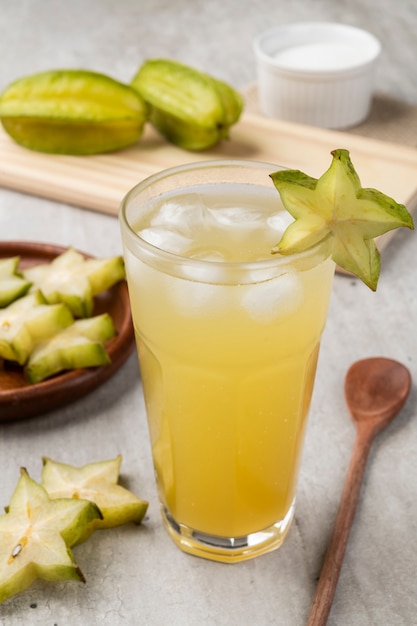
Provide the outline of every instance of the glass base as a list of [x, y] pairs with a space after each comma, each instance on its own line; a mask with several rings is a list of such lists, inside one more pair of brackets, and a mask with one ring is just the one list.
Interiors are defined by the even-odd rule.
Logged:
[[190, 554], [207, 559], [227, 563], [238, 562], [256, 557], [276, 549], [280, 547], [290, 527], [294, 514], [294, 500], [285, 518], [261, 531], [238, 537], [222, 537], [203, 533], [194, 530], [183, 524], [178, 524], [163, 505], [162, 508], [162, 516], [164, 524], [170, 536], [179, 548]]

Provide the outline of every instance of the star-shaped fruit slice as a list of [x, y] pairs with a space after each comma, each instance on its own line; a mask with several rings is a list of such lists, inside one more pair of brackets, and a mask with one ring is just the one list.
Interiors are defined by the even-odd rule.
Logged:
[[11, 257], [13, 258], [0, 259], [0, 308], [7, 306], [16, 299], [25, 295], [31, 286], [30, 282], [22, 277], [18, 270], [18, 267], [20, 259], [19, 257]]
[[140, 524], [148, 508], [148, 502], [142, 500], [118, 483], [122, 458], [119, 454], [116, 458], [110, 460], [90, 463], [81, 467], [76, 467], [66, 464], [57, 462], [47, 457], [43, 457], [42, 484], [51, 498], [80, 498], [89, 500], [96, 503], [102, 514], [102, 519], [93, 519], [77, 542], [85, 541], [94, 530], [116, 527], [131, 522]]
[[85, 527], [93, 520], [102, 517], [98, 507], [90, 501], [67, 499], [51, 499], [43, 487], [30, 478], [26, 470], [21, 468], [21, 474], [6, 514], [0, 515], [0, 602], [27, 588], [38, 578], [53, 581], [72, 579], [78, 581], [85, 582], [84, 576], [75, 561], [69, 546], [77, 543]]
[[362, 187], [347, 150], [339, 149], [332, 152], [333, 160], [328, 170], [317, 180], [297, 170], [284, 170], [273, 173], [271, 177], [285, 207], [295, 220], [286, 230], [281, 239], [273, 251], [285, 255], [301, 252], [310, 248], [328, 236], [332, 237], [332, 259], [341, 267], [357, 276], [372, 290], [376, 290], [380, 272], [380, 254], [374, 241], [375, 238], [391, 230], [401, 227], [413, 228], [413, 220], [406, 207], [378, 190]]
[[42, 291], [47, 301], [51, 304], [63, 302], [69, 307], [75, 317], [83, 318], [91, 316], [93, 311], [94, 297], [109, 288], [116, 283], [125, 278], [124, 262], [121, 256], [100, 259], [96, 258], [87, 259], [80, 253], [73, 248], [69, 248], [49, 263], [36, 265], [23, 270], [24, 277], [33, 283], [36, 288]]
[[85, 319], [76, 320], [73, 324], [60, 331], [52, 337], [40, 343], [34, 347], [24, 368], [25, 376], [30, 383], [34, 384], [62, 371], [80, 368], [96, 367], [108, 364], [110, 360], [105, 348], [104, 343], [115, 335], [116, 331], [111, 316], [106, 313], [97, 316]]
[[69, 309], [63, 304], [49, 305], [39, 290], [16, 300], [0, 311], [0, 357], [16, 362], [22, 365], [26, 362], [34, 347], [38, 343], [49, 338], [55, 334], [73, 323], [73, 317]]

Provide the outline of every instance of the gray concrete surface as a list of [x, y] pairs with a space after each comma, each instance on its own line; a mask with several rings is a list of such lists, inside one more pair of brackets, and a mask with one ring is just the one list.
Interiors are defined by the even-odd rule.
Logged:
[[[343, 378], [351, 362], [375, 354], [403, 360], [417, 379], [417, 271], [415, 234], [399, 232], [388, 249], [378, 292], [373, 294], [356, 281], [337, 275], [323, 342], [300, 479], [295, 522], [284, 546], [276, 552], [239, 565], [225, 566], [181, 554], [164, 532], [159, 516], [136, 355], [131, 358], [108, 384], [74, 404], [32, 420], [0, 425], [0, 503], [6, 506], [16, 483], [19, 466], [26, 466], [35, 479], [40, 477], [42, 455], [78, 465], [122, 454], [124, 483], [150, 503], [148, 520], [139, 528], [132, 526], [95, 534], [87, 543], [75, 549], [77, 560], [86, 577], [87, 584], [36, 582], [30, 589], [0, 606], [1, 626], [134, 626], [138, 625], [161, 626], [300, 626], [305, 625], [325, 547], [330, 533], [355, 435], [343, 399]], [[315, 19], [334, 20], [367, 28], [380, 38], [384, 48], [377, 79], [377, 90], [417, 105], [417, 6], [414, 0], [347, 0], [145, 0], [19, 0], [3, 3], [0, 12], [0, 90], [17, 77], [56, 67], [82, 67], [104, 72], [128, 81], [145, 58], [167, 55], [200, 67], [242, 88], [256, 79], [252, 39], [270, 25], [287, 21]], [[399, 420], [380, 436], [372, 452], [361, 499], [328, 626], [410, 626], [417, 624], [416, 553], [417, 519], [416, 394], [415, 387]], [[117, 218], [0, 188], [0, 240], [46, 241], [75, 247], [102, 256], [120, 253], [121, 247]]]

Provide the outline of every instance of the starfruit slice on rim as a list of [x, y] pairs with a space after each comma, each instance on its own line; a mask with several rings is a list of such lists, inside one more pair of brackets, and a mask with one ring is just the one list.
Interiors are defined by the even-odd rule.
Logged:
[[30, 478], [26, 470], [22, 468], [20, 477], [6, 514], [0, 515], [0, 603], [25, 589], [39, 578], [50, 581], [73, 580], [85, 582], [85, 578], [75, 561], [74, 556], [69, 547], [77, 543], [86, 526], [94, 519], [102, 517], [100, 511], [96, 505], [90, 501], [78, 499], [51, 499], [43, 487]]
[[22, 277], [21, 273], [18, 270], [20, 259], [20, 257], [16, 256], [10, 258], [0, 259], [0, 308], [7, 306], [15, 300], [27, 293], [31, 286], [31, 282]]
[[87, 499], [96, 503], [102, 514], [102, 519], [94, 519], [87, 526], [77, 542], [80, 543], [88, 538], [94, 530], [116, 527], [131, 522], [140, 524], [148, 508], [148, 502], [141, 499], [128, 490], [118, 484], [122, 456], [118, 454], [116, 458], [110, 460], [90, 463], [80, 467], [75, 467], [71, 465], [57, 462], [47, 457], [43, 457], [42, 484], [51, 498], [64, 498], [69, 497]]
[[270, 175], [280, 195], [283, 205], [296, 220], [288, 227], [273, 251], [285, 255], [301, 252], [310, 248], [329, 235], [332, 237], [332, 257], [336, 264], [357, 276], [372, 290], [376, 290], [381, 268], [380, 254], [373, 239], [391, 230], [401, 227], [414, 228], [413, 220], [406, 207], [378, 190], [370, 188], [363, 188], [346, 149], [338, 149], [331, 152], [333, 159], [329, 169], [317, 180], [297, 170], [281, 170]]
[[137, 91], [130, 86], [101, 73], [85, 70], [52, 70], [24, 77], [13, 82], [2, 93], [0, 99], [0, 119], [5, 130], [15, 141], [27, 148], [44, 152], [83, 155], [117, 150], [135, 144], [142, 135], [144, 125], [147, 119], [147, 106]]

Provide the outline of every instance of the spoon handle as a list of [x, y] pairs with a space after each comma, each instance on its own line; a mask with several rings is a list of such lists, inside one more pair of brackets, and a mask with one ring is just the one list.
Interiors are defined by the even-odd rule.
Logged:
[[363, 428], [359, 425], [350, 463], [348, 468], [332, 535], [326, 553], [315, 595], [308, 620], [307, 626], [325, 626], [331, 607], [337, 584], [350, 531], [354, 518], [359, 496], [366, 463], [374, 434], [373, 429]]

